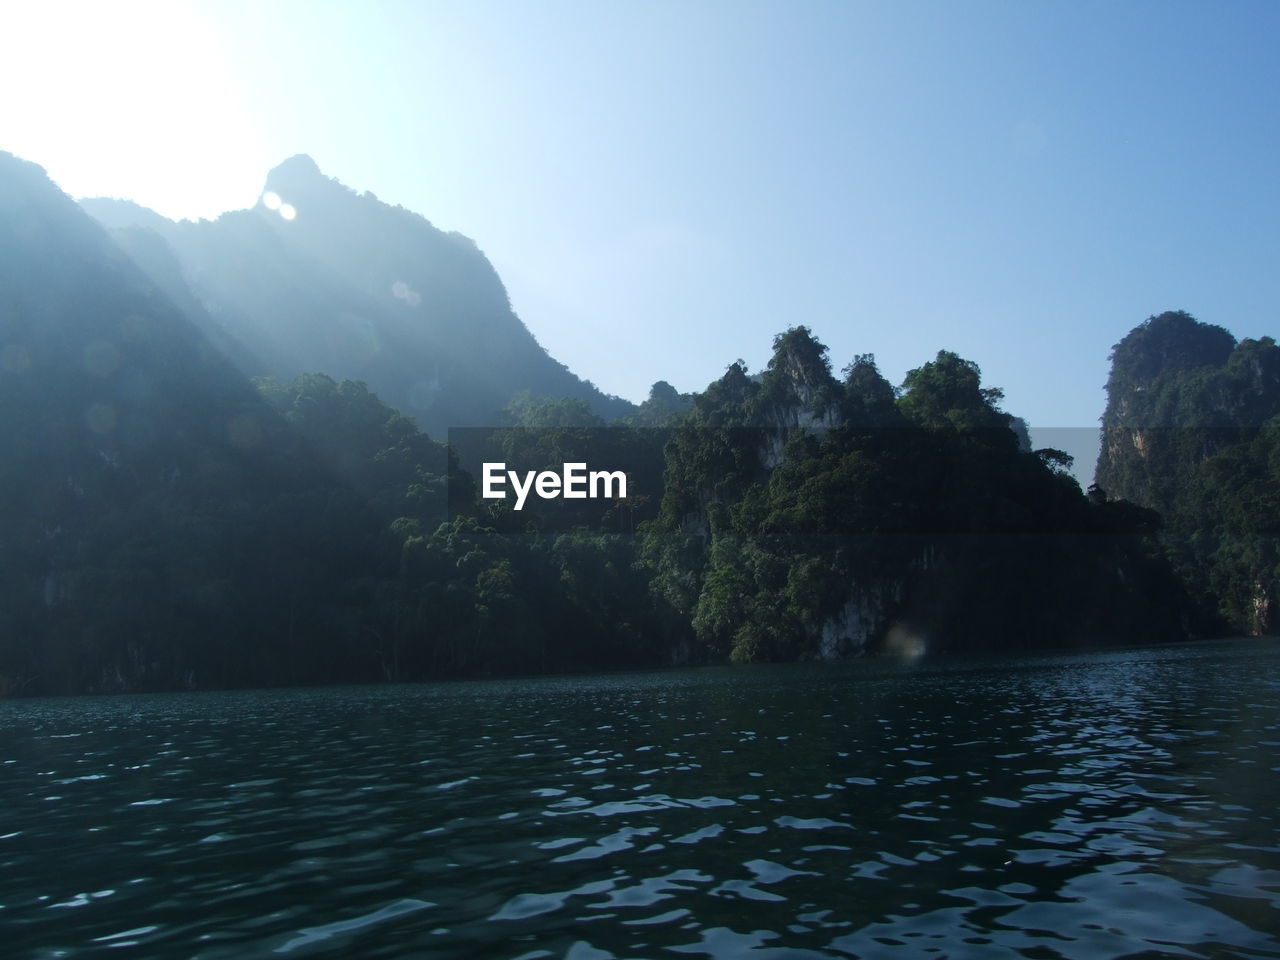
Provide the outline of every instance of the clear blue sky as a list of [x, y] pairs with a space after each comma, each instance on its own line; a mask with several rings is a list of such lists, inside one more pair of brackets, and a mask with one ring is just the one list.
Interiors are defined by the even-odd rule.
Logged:
[[639, 401], [655, 379], [699, 390], [738, 356], [760, 368], [776, 332], [804, 322], [830, 347], [837, 370], [858, 353], [873, 352], [892, 381], [946, 347], [980, 363], [986, 383], [1006, 389], [1006, 408], [1038, 426], [1092, 427], [1101, 413], [1109, 347], [1149, 314], [1181, 308], [1247, 337], [1280, 332], [1280, 2], [697, 2], [221, 3], [10, 4], [0, 42], [0, 146], [40, 163], [73, 195], [126, 195], [171, 216], [207, 216], [255, 202], [266, 169], [292, 153], [309, 152], [329, 175], [475, 238], [505, 279], [517, 312], [551, 353], [605, 390]]

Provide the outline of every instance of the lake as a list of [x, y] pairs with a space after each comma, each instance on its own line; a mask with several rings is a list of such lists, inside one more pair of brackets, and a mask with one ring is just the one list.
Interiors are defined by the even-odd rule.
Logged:
[[106, 954], [119, 957], [566, 958], [1034, 958], [1280, 957], [1280, 643], [1246, 640], [1054, 655], [791, 665], [425, 685], [0, 701], [0, 955], [37, 958]]

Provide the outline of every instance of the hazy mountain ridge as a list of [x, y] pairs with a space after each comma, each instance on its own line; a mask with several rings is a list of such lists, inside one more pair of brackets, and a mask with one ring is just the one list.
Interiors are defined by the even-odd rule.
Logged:
[[[0, 153], [0, 446], [0, 695], [306, 684], [653, 664], [658, 655], [646, 638], [645, 583], [631, 575], [626, 548], [586, 538], [570, 542], [501, 537], [466, 515], [446, 522], [446, 497], [454, 492], [471, 508], [467, 478], [446, 485], [446, 452], [357, 381], [336, 382], [322, 373], [252, 385], [163, 290], [174, 283], [170, 253], [155, 233], [109, 234], [32, 164]], [[155, 278], [143, 272], [115, 241], [122, 237], [145, 243]]]
[[[308, 371], [366, 381], [379, 396], [437, 435], [449, 426], [494, 425], [516, 393], [580, 399], [608, 420], [636, 409], [620, 398], [606, 396], [550, 357], [511, 309], [506, 290], [490, 262], [469, 238], [439, 230], [422, 216], [357, 193], [322, 174], [311, 158], [297, 155], [269, 172], [264, 189], [276, 210], [261, 201], [249, 210], [230, 212], [213, 221], [173, 222], [129, 202], [98, 199], [81, 201], [90, 214], [118, 232], [127, 249], [141, 245], [128, 231], [151, 230], [168, 242], [201, 309], [193, 319], [230, 352], [244, 373], [289, 379]], [[280, 210], [297, 214], [286, 221]]]
[[[34, 165], [0, 153], [0, 440], [6, 452], [0, 483], [5, 520], [0, 537], [0, 690], [100, 690], [223, 684], [246, 672], [267, 681], [277, 670], [265, 661], [295, 656], [284, 637], [308, 628], [319, 665], [332, 652], [312, 610], [289, 612], [288, 594], [324, 585], [332, 597], [339, 553], [319, 527], [296, 523], [296, 503], [343, 498], [353, 518], [361, 504], [315, 460], [299, 437], [120, 248]], [[264, 658], [261, 641], [273, 636], [277, 653]]]

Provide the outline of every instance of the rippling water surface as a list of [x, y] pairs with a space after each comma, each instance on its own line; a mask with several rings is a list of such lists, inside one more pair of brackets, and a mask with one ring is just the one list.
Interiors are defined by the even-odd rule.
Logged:
[[1280, 644], [1237, 642], [1048, 657], [686, 671], [655, 674], [407, 686], [0, 702], [0, 956], [242, 957], [747, 958], [1040, 958], [1280, 957]]

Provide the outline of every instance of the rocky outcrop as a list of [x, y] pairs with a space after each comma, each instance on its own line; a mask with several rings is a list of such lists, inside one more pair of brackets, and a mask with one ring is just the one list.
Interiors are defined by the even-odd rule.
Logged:
[[1276, 634], [1280, 625], [1276, 621], [1276, 597], [1278, 584], [1275, 580], [1267, 581], [1261, 579], [1255, 582], [1251, 602], [1251, 611], [1250, 634], [1256, 636], [1268, 636]]
[[905, 583], [900, 577], [867, 585], [851, 584], [849, 597], [837, 613], [823, 621], [819, 633], [817, 648], [819, 659], [828, 661], [848, 658], [865, 653], [885, 632], [893, 605], [901, 600]]

